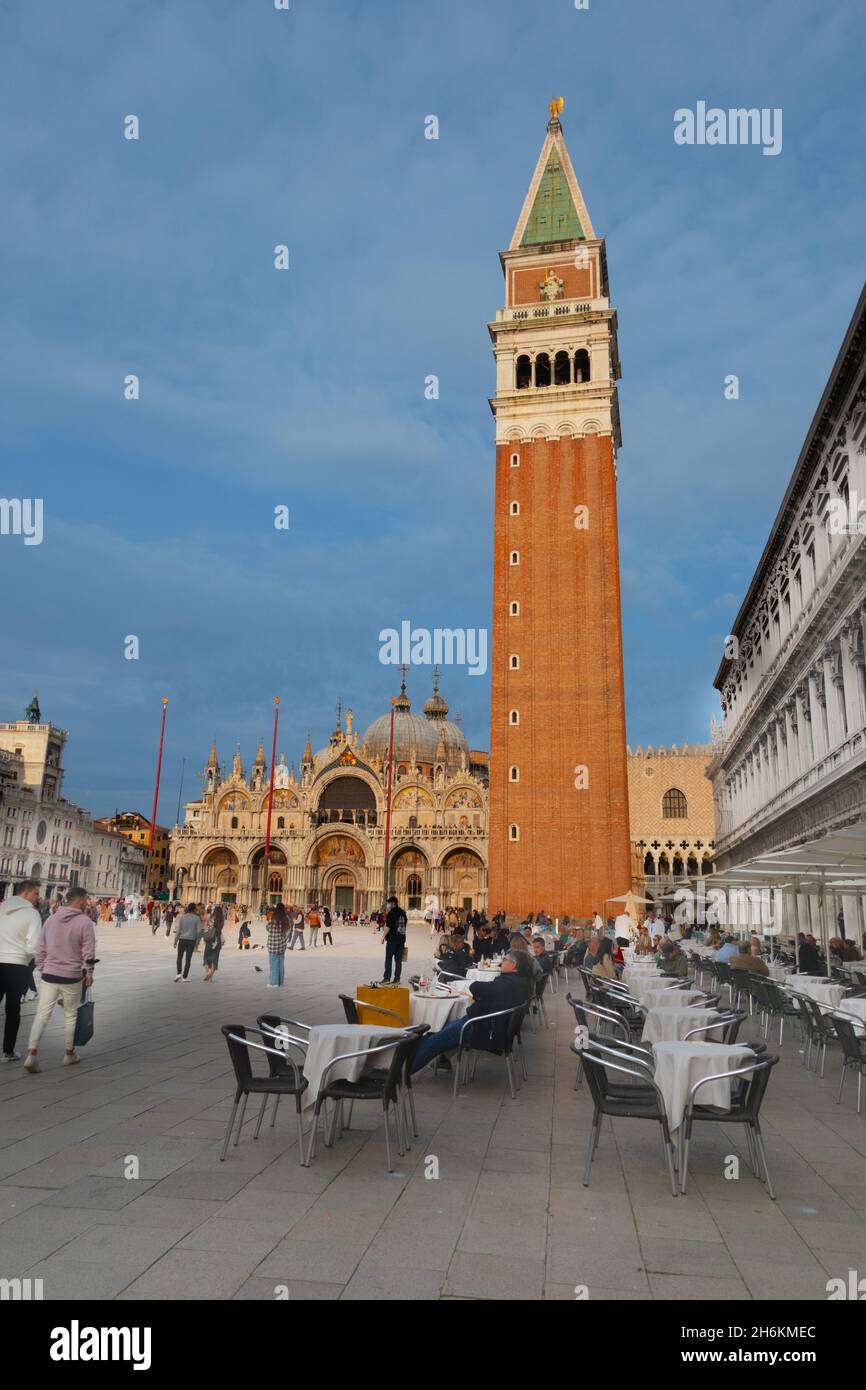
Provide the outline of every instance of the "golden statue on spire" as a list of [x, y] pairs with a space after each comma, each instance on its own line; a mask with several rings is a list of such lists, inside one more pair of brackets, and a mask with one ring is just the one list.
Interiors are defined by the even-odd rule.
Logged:
[[559, 116], [563, 109], [564, 105], [564, 100], [562, 96], [551, 100], [549, 106], [550, 116], [551, 120], [558, 120]]

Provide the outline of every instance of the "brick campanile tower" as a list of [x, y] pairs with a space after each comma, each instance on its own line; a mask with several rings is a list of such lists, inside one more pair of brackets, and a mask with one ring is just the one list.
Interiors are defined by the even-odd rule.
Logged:
[[562, 102], [552, 103], [546, 138], [509, 247], [500, 257], [505, 275], [505, 306], [489, 326], [496, 360], [496, 396], [490, 401], [496, 424], [496, 469], [490, 802], [489, 807], [489, 910], [519, 915], [544, 908], [549, 915], [588, 916], [631, 887], [617, 517], [615, 449], [621, 444], [616, 381], [620, 374], [614, 309], [610, 305], [605, 246], [595, 233], [565, 145], [558, 113]]

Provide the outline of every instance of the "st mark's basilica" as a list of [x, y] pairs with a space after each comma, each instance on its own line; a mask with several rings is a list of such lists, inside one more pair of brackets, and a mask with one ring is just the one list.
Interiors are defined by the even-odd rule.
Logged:
[[[381, 715], [360, 735], [354, 728], [351, 708], [342, 722], [341, 711], [326, 747], [314, 753], [308, 737], [298, 775], [287, 767], [283, 753], [275, 770], [267, 888], [263, 882], [270, 771], [262, 741], [248, 777], [238, 749], [229, 776], [223, 776], [215, 741], [205, 771], [202, 799], [187, 804], [184, 825], [172, 833], [173, 886], [177, 897], [259, 905], [263, 900], [320, 904], [358, 912], [380, 908], [385, 890], [385, 846], [391, 713]], [[389, 886], [413, 912], [433, 903], [486, 907], [488, 753], [473, 751], [440, 692], [438, 675], [434, 675], [432, 695], [424, 702], [422, 715], [413, 711], [404, 680], [394, 704], [394, 725]]]

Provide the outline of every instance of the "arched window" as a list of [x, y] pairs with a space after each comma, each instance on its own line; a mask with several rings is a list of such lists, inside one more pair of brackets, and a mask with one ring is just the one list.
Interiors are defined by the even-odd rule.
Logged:
[[548, 387], [551, 383], [551, 367], [550, 358], [547, 353], [539, 353], [535, 360], [535, 383], [536, 387]]
[[519, 502], [515, 500], [510, 503], [510, 513], [512, 516], [516, 516], [520, 514], [520, 506]]
[[658, 872], [659, 876], [668, 875], [670, 871], [669, 868], [669, 863], [666, 855], [662, 854], [659, 858], [658, 865]]
[[510, 466], [514, 468], [515, 467], [519, 467], [520, 461], [520, 457], [518, 453], [512, 453], [510, 460]]
[[554, 385], [564, 385], [569, 384], [571, 379], [569, 354], [565, 351], [560, 351], [556, 353], [554, 361]]
[[686, 796], [680, 789], [672, 788], [664, 793], [662, 800], [662, 816], [666, 819], [685, 819], [688, 815], [688, 808]]
[[239, 824], [238, 817], [233, 815], [231, 818], [231, 829], [237, 829]]
[[519, 711], [516, 709], [512, 709], [510, 712], [510, 725], [519, 725]]
[[655, 874], [655, 863], [653, 855], [651, 853], [647, 853], [644, 860], [644, 874], [654, 876]]
[[513, 600], [510, 605], [510, 616], [519, 616], [520, 610], [519, 602]]
[[683, 860], [679, 855], [675, 855], [673, 859], [672, 868], [673, 875], [680, 878], [683, 874]]
[[510, 564], [513, 566], [517, 566], [520, 562], [519, 551], [511, 551], [510, 558]]
[[517, 358], [516, 365], [515, 382], [516, 389], [525, 389], [531, 386], [531, 358], [527, 355], [522, 355]]
[[687, 861], [686, 871], [689, 877], [697, 877], [699, 874], [699, 867], [697, 859], [693, 855], [689, 855]]
[[519, 827], [515, 824], [511, 824], [509, 828], [509, 839], [513, 842], [519, 840]]
[[421, 908], [422, 892], [422, 884], [421, 877], [417, 874], [411, 874], [406, 881], [406, 891], [408, 902], [408, 906], [410, 910], [417, 910]]
[[515, 670], [519, 669], [520, 665], [519, 654], [511, 654], [510, 659], [510, 669]]
[[574, 379], [576, 383], [585, 382], [590, 382], [590, 361], [588, 352], [584, 349], [580, 349], [575, 353], [574, 364]]
[[510, 767], [510, 781], [516, 782], [520, 780], [519, 773], [519, 767], [515, 765]]
[[409, 817], [408, 825], [410, 830], [415, 830], [418, 826], [418, 821], [417, 816], [413, 815]]
[[277, 829], [285, 829], [285, 818], [281, 816], [277, 818]]

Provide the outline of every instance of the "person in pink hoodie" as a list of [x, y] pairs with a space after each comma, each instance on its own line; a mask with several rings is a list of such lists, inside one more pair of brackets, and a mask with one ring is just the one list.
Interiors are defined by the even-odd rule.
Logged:
[[47, 918], [36, 946], [35, 964], [41, 975], [38, 1006], [28, 1043], [28, 1053], [23, 1066], [30, 1072], [41, 1071], [37, 1058], [38, 1045], [55, 1004], [62, 1000], [64, 1011], [66, 1052], [63, 1065], [71, 1065], [80, 1061], [73, 1047], [78, 1007], [82, 998], [82, 979], [87, 987], [92, 986], [92, 973], [96, 952], [96, 938], [93, 922], [87, 914], [88, 894], [84, 888], [74, 887], [68, 891], [66, 905], [60, 907]]

